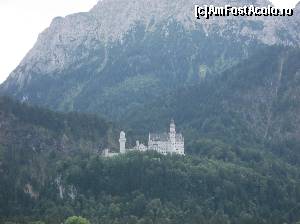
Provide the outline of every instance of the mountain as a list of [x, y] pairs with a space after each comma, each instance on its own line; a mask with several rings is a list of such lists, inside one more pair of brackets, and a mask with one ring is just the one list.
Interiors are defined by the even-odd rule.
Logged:
[[[271, 3], [263, 0], [222, 1], [164, 0], [101, 0], [90, 12], [71, 15], [64, 18], [55, 18], [50, 26], [40, 35], [36, 44], [0, 88], [1, 95], [7, 95], [21, 101], [16, 101], [6, 97], [0, 97], [0, 223], [34, 224], [39, 223], [56, 224], [73, 215], [82, 215], [94, 223], [109, 224], [115, 223], [136, 224], [223, 224], [296, 224], [300, 219], [300, 166], [299, 142], [300, 124], [299, 112], [300, 68], [299, 3], [294, 17], [235, 17], [194, 20], [193, 4], [236, 5], [254, 4], [262, 7]], [[171, 117], [175, 118], [178, 128], [185, 136], [187, 153], [185, 157], [170, 155], [164, 156], [153, 152], [143, 153], [130, 153], [110, 158], [100, 157], [97, 149], [107, 147], [117, 149], [118, 125], [126, 129], [129, 145], [137, 138], [145, 139], [149, 131], [163, 130]], [[87, 115], [79, 112], [94, 113], [99, 115]], [[109, 123], [106, 119], [114, 120], [116, 124]]]
[[220, 17], [209, 20], [195, 20], [194, 15], [194, 5], [208, 3], [222, 6], [226, 4], [237, 5], [253, 4], [263, 6], [271, 3], [263, 0], [255, 1], [222, 1], [150, 0], [136, 1], [113, 0], [105, 0], [99, 2], [90, 12], [71, 15], [64, 18], [55, 18], [50, 26], [40, 35], [36, 44], [1, 87], [1, 94], [12, 96], [20, 100], [62, 111], [77, 111], [98, 113], [112, 120], [119, 120], [130, 110], [140, 106], [155, 97], [164, 95], [177, 88], [197, 83], [222, 73], [229, 68], [239, 63], [241, 59], [248, 58], [256, 50], [265, 45], [281, 44], [295, 46], [299, 46], [299, 14], [289, 18], [261, 17]]

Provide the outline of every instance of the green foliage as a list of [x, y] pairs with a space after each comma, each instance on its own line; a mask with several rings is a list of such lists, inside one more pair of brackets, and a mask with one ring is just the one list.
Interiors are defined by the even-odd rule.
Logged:
[[113, 135], [117, 133], [114, 129], [113, 125], [94, 115], [90, 115], [75, 113], [64, 113], [54, 112], [46, 109], [30, 106], [26, 104], [17, 102], [7, 97], [0, 97], [0, 120], [6, 121], [1, 128], [1, 135], [5, 136], [5, 138], [0, 139], [0, 162], [2, 158], [5, 150], [11, 150], [14, 148], [24, 154], [19, 158], [25, 163], [27, 163], [26, 158], [28, 159], [36, 152], [38, 153], [44, 151], [53, 152], [52, 155], [55, 155], [54, 151], [71, 151], [76, 150], [93, 151], [97, 151], [109, 146], [112, 147], [116, 144], [111, 140], [117, 138]]
[[[273, 224], [292, 223], [299, 219], [300, 184], [299, 173], [299, 166], [292, 166], [281, 161], [269, 154], [265, 154], [261, 159], [248, 161], [238, 158], [231, 160], [227, 160], [219, 156], [219, 152], [215, 151], [206, 156], [204, 152], [201, 157], [164, 156], [156, 153], [132, 153], [111, 158], [105, 158], [85, 153], [77, 153], [70, 155], [57, 155], [54, 161], [56, 165], [48, 168], [52, 170], [47, 179], [47, 184], [41, 187], [39, 198], [32, 205], [34, 210], [26, 210], [23, 203], [17, 208], [24, 213], [37, 217], [49, 224], [60, 223], [68, 217], [78, 214], [89, 219], [93, 223], [136, 223], [179, 224], [184, 223], [191, 224], [206, 223], [210, 224], [219, 223], [245, 224], [252, 223], [268, 223]], [[64, 187], [63, 200], [59, 197], [57, 177], [60, 177], [59, 185]], [[14, 198], [18, 202], [23, 202], [24, 198]], [[71, 197], [73, 191], [75, 198]], [[246, 149], [244, 156], [248, 153]]]
[[0, 143], [0, 163], [3, 159], [4, 155], [4, 145], [3, 147]]
[[67, 218], [65, 222], [65, 224], [90, 224], [90, 222], [86, 219], [82, 217], [73, 216], [68, 218]]
[[5, 97], [0, 97], [0, 104], [1, 112], [6, 116], [13, 116], [18, 119], [18, 122], [32, 125], [44, 128], [53, 132], [57, 135], [61, 135], [63, 134], [72, 136], [75, 139], [88, 139], [94, 141], [101, 136], [105, 134], [109, 127], [109, 124], [102, 119], [97, 116], [84, 114], [75, 113], [75, 112], [66, 114], [62, 113], [54, 112], [49, 110], [36, 107], [29, 106], [28, 104], [22, 104], [12, 100], [12, 99]]

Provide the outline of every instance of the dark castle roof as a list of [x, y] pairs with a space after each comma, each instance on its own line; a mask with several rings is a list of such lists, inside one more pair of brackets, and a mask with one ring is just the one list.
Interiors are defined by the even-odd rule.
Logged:
[[[151, 134], [150, 132], [150, 140], [153, 141], [169, 141], [170, 139], [170, 138], [168, 133], [156, 134]], [[183, 137], [182, 134], [176, 134], [176, 141], [183, 141]]]

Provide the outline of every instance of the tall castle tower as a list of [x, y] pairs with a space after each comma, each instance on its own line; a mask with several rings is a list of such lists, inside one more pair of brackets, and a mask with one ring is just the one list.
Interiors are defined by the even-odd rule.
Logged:
[[123, 130], [120, 134], [119, 142], [120, 144], [120, 152], [121, 154], [125, 154], [126, 152], [126, 140], [125, 133]]
[[173, 151], [176, 151], [176, 128], [174, 120], [172, 118], [170, 125], [170, 131], [169, 135], [171, 144], [171, 147]]

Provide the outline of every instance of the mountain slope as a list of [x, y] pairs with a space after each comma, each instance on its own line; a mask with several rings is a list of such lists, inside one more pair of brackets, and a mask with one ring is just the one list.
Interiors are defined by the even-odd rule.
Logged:
[[[64, 156], [78, 153], [87, 154], [93, 154], [98, 153], [99, 147], [103, 148], [108, 146], [112, 147], [116, 144], [111, 140], [115, 138], [112, 134], [113, 125], [95, 116], [87, 115], [82, 115], [75, 113], [65, 114], [53, 112], [48, 110], [29, 106], [4, 97], [0, 97], [0, 198], [0, 222], [3, 223], [2, 219], [6, 217], [18, 216], [21, 212], [25, 217], [28, 212], [32, 213], [32, 208], [43, 189], [49, 187], [48, 180], [54, 171], [55, 162], [58, 157], [63, 160]], [[26, 219], [22, 218], [24, 223]]]
[[299, 61], [300, 55], [300, 49], [276, 47], [269, 47], [257, 52], [254, 56], [247, 59], [228, 70], [218, 77], [187, 88], [177, 88], [174, 92], [158, 98], [130, 112], [124, 116], [123, 123], [137, 134], [142, 134], [146, 136], [147, 132], [159, 129], [163, 129], [165, 124], [161, 121], [168, 121], [169, 117], [173, 116], [179, 124], [179, 128], [184, 130], [187, 141], [195, 141], [199, 138], [219, 139], [233, 145], [246, 145], [250, 146], [270, 144], [278, 150], [283, 157], [289, 157], [290, 161], [300, 162], [299, 145], [300, 122], [299, 117], [300, 104], [299, 93], [300, 85], [299, 81], [300, 67]]
[[49, 110], [32, 107], [26, 104], [22, 104], [5, 97], [0, 97], [0, 144], [3, 146], [20, 148], [24, 147], [24, 150], [28, 150], [32, 152], [48, 151], [55, 150], [59, 151], [82, 150], [98, 150], [101, 143], [102, 147], [104, 147], [112, 143], [109, 141], [112, 125], [95, 116], [87, 115], [82, 115], [75, 113], [65, 114], [53, 112]]
[[[50, 107], [55, 110], [72, 111], [98, 112], [111, 119], [121, 118], [130, 109], [143, 104], [152, 98], [166, 93], [177, 87], [199, 82], [207, 77], [218, 74], [238, 63], [241, 59], [246, 58], [256, 49], [265, 44], [269, 45], [276, 44], [299, 45], [299, 21], [297, 16], [289, 18], [249, 17], [243, 17], [216, 18], [209, 20], [195, 20], [193, 10], [195, 4], [205, 4], [205, 1], [190, 1], [176, 0], [152, 1], [148, 0], [138, 1], [104, 0], [99, 2], [89, 13], [81, 13], [54, 19], [50, 27], [42, 33], [34, 47], [2, 86], [0, 92], [31, 103]], [[263, 6], [270, 3], [266, 1], [248, 1], [214, 1], [215, 5], [224, 5], [228, 3], [235, 5], [253, 4]]]

